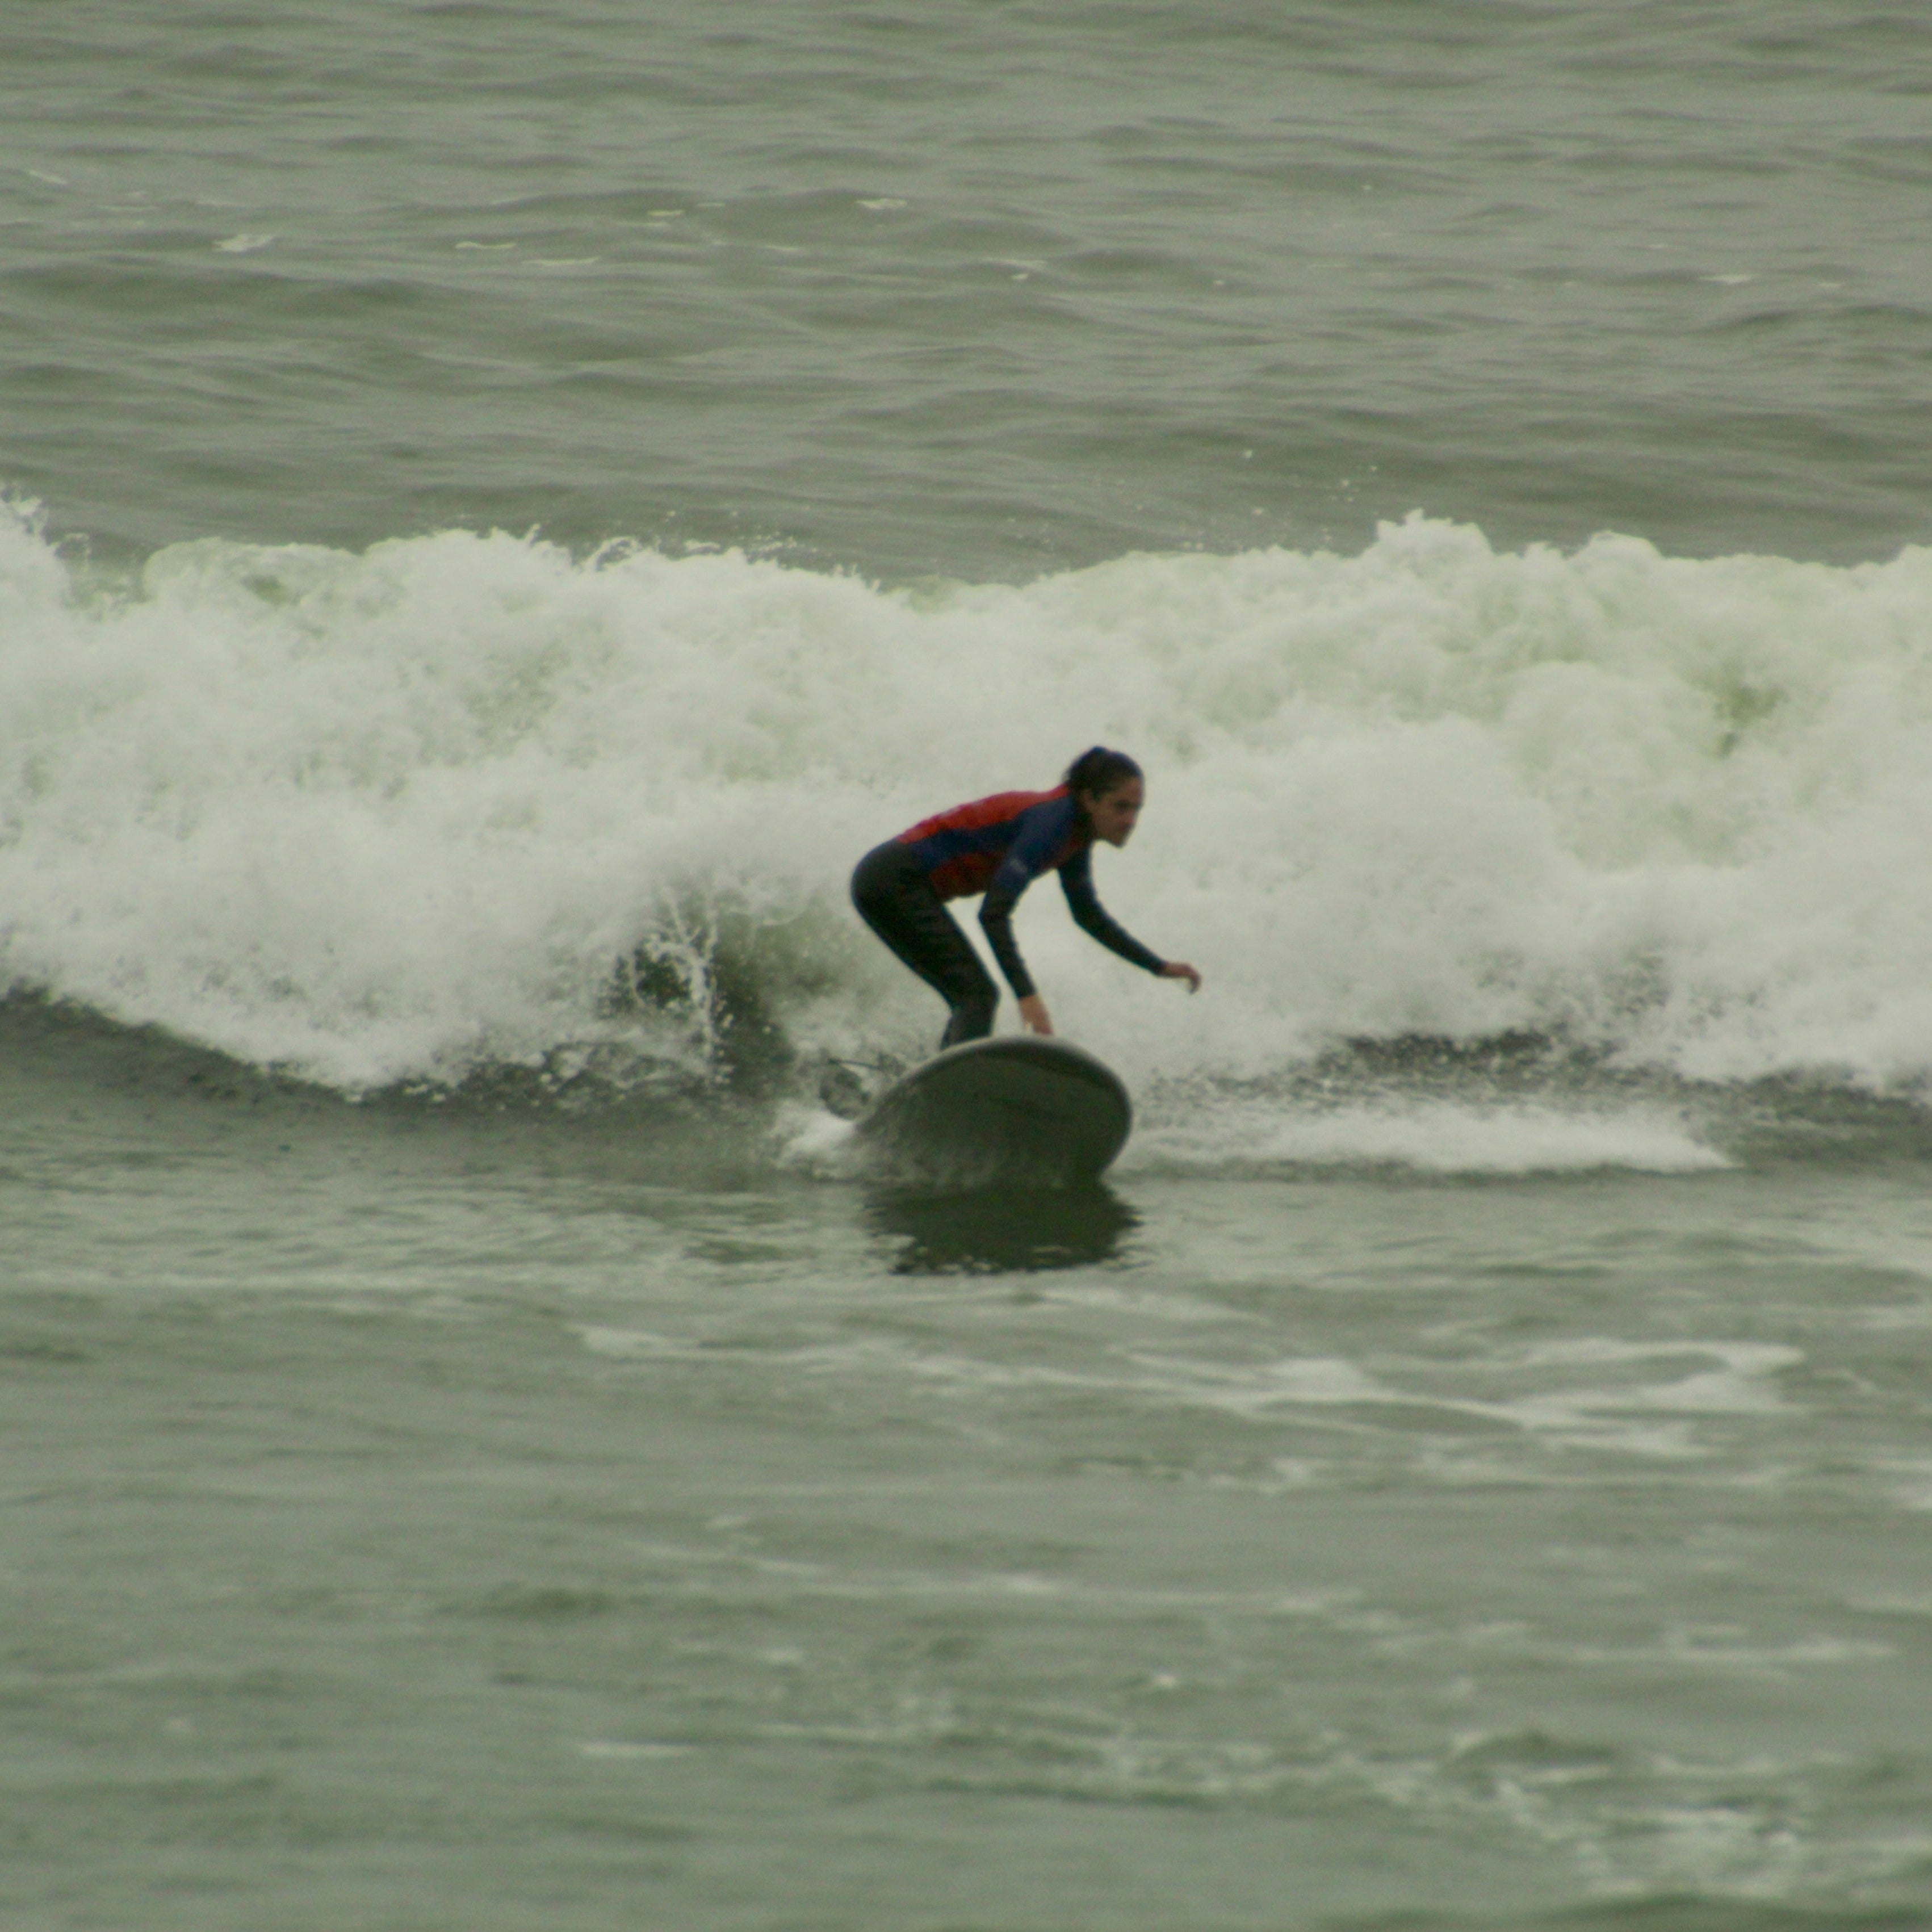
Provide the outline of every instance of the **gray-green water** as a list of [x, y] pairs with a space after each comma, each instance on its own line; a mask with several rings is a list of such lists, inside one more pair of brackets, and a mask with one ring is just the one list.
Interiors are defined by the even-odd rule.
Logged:
[[[1932, 568], [1924, 477], [1928, 27], [1912, 8], [1841, 4], [727, 8], [76, 4], [0, 21], [0, 1919], [8, 1931], [672, 1928], [696, 1932], [1914, 1932], [1932, 1922]], [[1208, 976], [1198, 1000], [1123, 969], [1030, 897], [1022, 937], [1061, 1024], [1129, 1078], [1138, 1131], [1101, 1190], [944, 1195], [866, 1181], [814, 1096], [824, 1058], [923, 1051], [938, 1006], [860, 932], [842, 897], [856, 854], [929, 809], [1054, 774], [1096, 737], [1148, 764], [1147, 820], [1100, 885], [1128, 926]]]

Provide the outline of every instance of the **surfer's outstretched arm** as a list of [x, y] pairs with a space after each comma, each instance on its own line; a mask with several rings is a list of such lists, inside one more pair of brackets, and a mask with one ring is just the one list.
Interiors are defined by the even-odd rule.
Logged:
[[1106, 912], [1099, 901], [1092, 880], [1090, 851], [1083, 848], [1060, 868], [1060, 883], [1073, 919], [1084, 932], [1120, 957], [1158, 976], [1163, 973], [1166, 962], [1129, 933]]
[[1062, 885], [1072, 915], [1082, 929], [1118, 956], [1158, 976], [1186, 980], [1191, 992], [1198, 992], [1202, 976], [1190, 963], [1165, 961], [1127, 932], [1102, 907], [1092, 880], [1090, 852], [1084, 850], [1061, 867]]

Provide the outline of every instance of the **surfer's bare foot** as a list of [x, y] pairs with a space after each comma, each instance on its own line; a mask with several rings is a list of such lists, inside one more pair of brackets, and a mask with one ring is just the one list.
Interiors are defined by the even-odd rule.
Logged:
[[1052, 1036], [1054, 1029], [1049, 1013], [1043, 1000], [1036, 994], [1020, 999], [1018, 1009], [1024, 1025], [1034, 1034], [1046, 1036]]
[[1161, 968], [1160, 977], [1184, 980], [1187, 981], [1190, 994], [1199, 992], [1202, 982], [1202, 975], [1192, 964], [1181, 962], [1169, 962]]

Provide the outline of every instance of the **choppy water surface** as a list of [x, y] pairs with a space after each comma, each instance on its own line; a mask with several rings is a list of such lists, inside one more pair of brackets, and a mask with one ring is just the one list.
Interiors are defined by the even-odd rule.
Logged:
[[360, 544], [449, 525], [542, 528], [562, 539], [790, 542], [824, 566], [1007, 578], [1148, 548], [1363, 542], [1378, 519], [1422, 509], [1480, 524], [1498, 543], [1574, 542], [1614, 527], [1684, 551], [1870, 559], [1924, 536], [1927, 22], [1909, 4], [1355, 4], [826, 8], [374, 6], [347, 0], [175, 10], [92, 0], [8, 23], [3, 246], [18, 333], [5, 366], [10, 472], [110, 555], [200, 535]]
[[[0, 1342], [9, 1382], [9, 1909], [24, 1925], [385, 1923], [505, 1924], [1285, 1924], [1865, 1926], [1921, 1923], [1932, 1773], [1923, 1746], [1932, 1227], [1919, 1111], [1820, 1094], [1645, 1089], [1543, 1063], [1396, 1064], [1343, 1054], [1271, 1107], [1280, 1144], [1202, 1166], [1188, 1110], [1170, 1099], [1106, 1189], [1062, 1196], [924, 1194], [847, 1181], [787, 1155], [785, 1113], [638, 1102], [578, 1112], [490, 1096], [350, 1107], [30, 1007], [10, 1024], [4, 1154], [16, 1251]], [[1270, 1103], [1253, 1089], [1223, 1098], [1255, 1134]]]
[[[0, 25], [0, 1069], [1, 1915], [10, 1931], [676, 1928], [835, 1932], [1914, 1932], [1930, 1923], [1932, 1120], [1932, 576], [1924, 467], [1927, 27], [1910, 8], [1798, 4], [646, 10], [332, 4], [172, 13], [98, 1]], [[937, 1006], [858, 929], [843, 883], [860, 850], [945, 803], [1053, 776], [1096, 738], [1148, 762], [1148, 814], [1099, 883], [1127, 926], [1208, 975], [1198, 999], [1124, 970], [1030, 898], [1022, 936], [1063, 1027], [1130, 1081], [1137, 1132], [1104, 1188], [1054, 1195], [894, 1188], [851, 1168], [820, 1072], [928, 1046]]]

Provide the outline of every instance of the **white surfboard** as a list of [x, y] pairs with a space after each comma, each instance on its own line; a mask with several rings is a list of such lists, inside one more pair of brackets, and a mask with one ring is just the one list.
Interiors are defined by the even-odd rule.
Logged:
[[854, 1138], [874, 1164], [897, 1173], [965, 1184], [1000, 1182], [1057, 1185], [1097, 1177], [1117, 1156], [1131, 1131], [1132, 1102], [1120, 1078], [1095, 1056], [1058, 1039], [1024, 1034], [982, 1040], [948, 1050], [912, 1071], [886, 1092], [856, 1125]]

